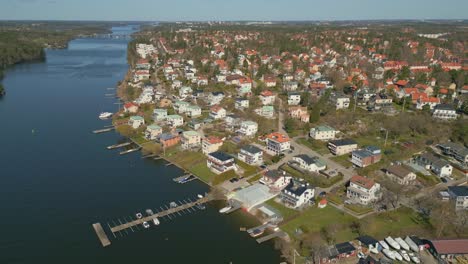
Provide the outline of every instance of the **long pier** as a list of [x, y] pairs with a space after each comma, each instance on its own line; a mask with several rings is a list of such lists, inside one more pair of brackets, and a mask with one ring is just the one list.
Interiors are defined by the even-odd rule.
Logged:
[[120, 232], [121, 231], [132, 228], [141, 224], [143, 224], [143, 222], [149, 222], [153, 220], [154, 218], [158, 218], [168, 216], [190, 208], [198, 205], [206, 203], [214, 199], [209, 195], [206, 196], [197, 200], [193, 202], [186, 203], [176, 207], [170, 208], [166, 210], [156, 213], [150, 216], [148, 216], [125, 223], [112, 227], [110, 229], [112, 233]]
[[277, 232], [270, 234], [266, 236], [264, 236], [256, 240], [259, 244], [267, 241], [277, 237], [282, 237], [286, 236], [286, 233], [282, 231], [277, 231]]
[[92, 132], [95, 134], [97, 134], [111, 131], [115, 129], [114, 127], [109, 127], [111, 128], [107, 128], [95, 130]]
[[107, 149], [111, 150], [112, 149], [123, 147], [127, 146], [133, 143], [131, 142], [128, 142], [119, 144], [112, 145], [107, 147]]

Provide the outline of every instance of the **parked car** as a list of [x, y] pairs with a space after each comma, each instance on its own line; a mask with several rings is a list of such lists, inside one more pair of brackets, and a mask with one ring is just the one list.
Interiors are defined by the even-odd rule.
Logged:
[[447, 183], [448, 182], [447, 178], [443, 177], [442, 176], [441, 180], [443, 183]]

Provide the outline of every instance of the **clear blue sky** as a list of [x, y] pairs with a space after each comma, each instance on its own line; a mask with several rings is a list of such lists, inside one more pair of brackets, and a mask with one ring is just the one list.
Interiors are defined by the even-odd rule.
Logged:
[[6, 20], [10, 19], [23, 20], [27, 19], [34, 20], [167, 20], [173, 21], [178, 20], [337, 20], [360, 19], [468, 19], [468, 0], [0, 0], [0, 20]]

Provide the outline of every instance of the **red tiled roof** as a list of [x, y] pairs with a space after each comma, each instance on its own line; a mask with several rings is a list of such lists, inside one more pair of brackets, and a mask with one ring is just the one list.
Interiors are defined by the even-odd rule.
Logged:
[[438, 254], [468, 254], [468, 239], [458, 239], [454, 240], [433, 240], [431, 241]]
[[261, 92], [261, 95], [264, 96], [274, 96], [274, 93], [272, 91], [268, 90], [265, 90]]
[[129, 102], [125, 104], [124, 107], [125, 108], [135, 107], [133, 106], [138, 107], [137, 105], [131, 102]]
[[215, 136], [210, 136], [206, 138], [205, 137], [205, 141], [209, 142], [211, 144], [216, 144], [224, 142], [219, 138]]
[[266, 136], [267, 138], [268, 139], [279, 142], [279, 143], [283, 143], [288, 142], [290, 141], [289, 137], [278, 132], [274, 132], [274, 133], [269, 134]]
[[356, 175], [352, 177], [350, 181], [353, 183], [363, 187], [367, 189], [369, 189], [373, 187], [375, 183], [374, 181], [365, 177], [358, 175]]

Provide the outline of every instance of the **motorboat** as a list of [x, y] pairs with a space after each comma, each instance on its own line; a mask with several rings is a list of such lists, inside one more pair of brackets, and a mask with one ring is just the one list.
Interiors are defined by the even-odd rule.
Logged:
[[379, 243], [382, 247], [384, 249], [389, 249], [389, 245], [383, 240], [379, 241]]
[[395, 256], [394, 251], [391, 250], [387, 248], [384, 248], [382, 251], [383, 254], [387, 257], [392, 260], [395, 260]]
[[201, 210], [205, 210], [206, 208], [207, 207], [203, 204], [197, 204], [197, 208]]
[[148, 209], [144, 212], [148, 213], [146, 214], [150, 216], [154, 214], [152, 210], [151, 209]]
[[396, 251], [394, 251], [394, 255], [397, 260], [402, 261], [403, 259], [402, 255], [401, 255]]
[[112, 116], [114, 114], [110, 112], [101, 112], [99, 116], [100, 119], [106, 119]]
[[418, 263], [417, 264], [421, 262], [419, 258], [413, 253], [410, 253], [409, 255], [411, 259], [414, 263]]
[[171, 208], [175, 208], [178, 207], [177, 203], [175, 202], [171, 202], [170, 205]]
[[419, 252], [419, 248], [413, 240], [408, 236], [406, 236], [405, 241], [414, 252]]
[[399, 244], [402, 249], [406, 250], [410, 250], [410, 248], [408, 244], [400, 237], [396, 237], [398, 238], [395, 238], [395, 241]]
[[140, 219], [144, 216], [140, 213], [136, 213], [136, 218], [138, 219]]
[[400, 255], [402, 255], [403, 259], [408, 262], [412, 261], [411, 260], [410, 257], [406, 251], [405, 250], [401, 250], [403, 251], [400, 251]]
[[199, 194], [196, 196], [200, 199], [204, 198], [203, 197], [203, 195]]
[[369, 245], [369, 251], [374, 254], [378, 254], [379, 252], [377, 245], [373, 246], [375, 245]]
[[264, 232], [265, 231], [260, 229], [256, 229], [254, 230], [250, 233], [251, 238], [252, 237], [257, 237], [263, 234]]
[[150, 225], [149, 223], [145, 221], [145, 222], [142, 223], [143, 227], [147, 229], [148, 227], [149, 229]]
[[154, 225], [158, 226], [160, 223], [159, 219], [156, 217], [152, 219], [154, 220], [153, 221]]
[[401, 247], [400, 246], [393, 238], [389, 236], [390, 237], [385, 238], [385, 241], [393, 248], [397, 250], [400, 250]]
[[233, 207], [231, 206], [227, 206], [225, 207], [220, 209], [219, 212], [220, 213], [225, 213], [231, 209]]

